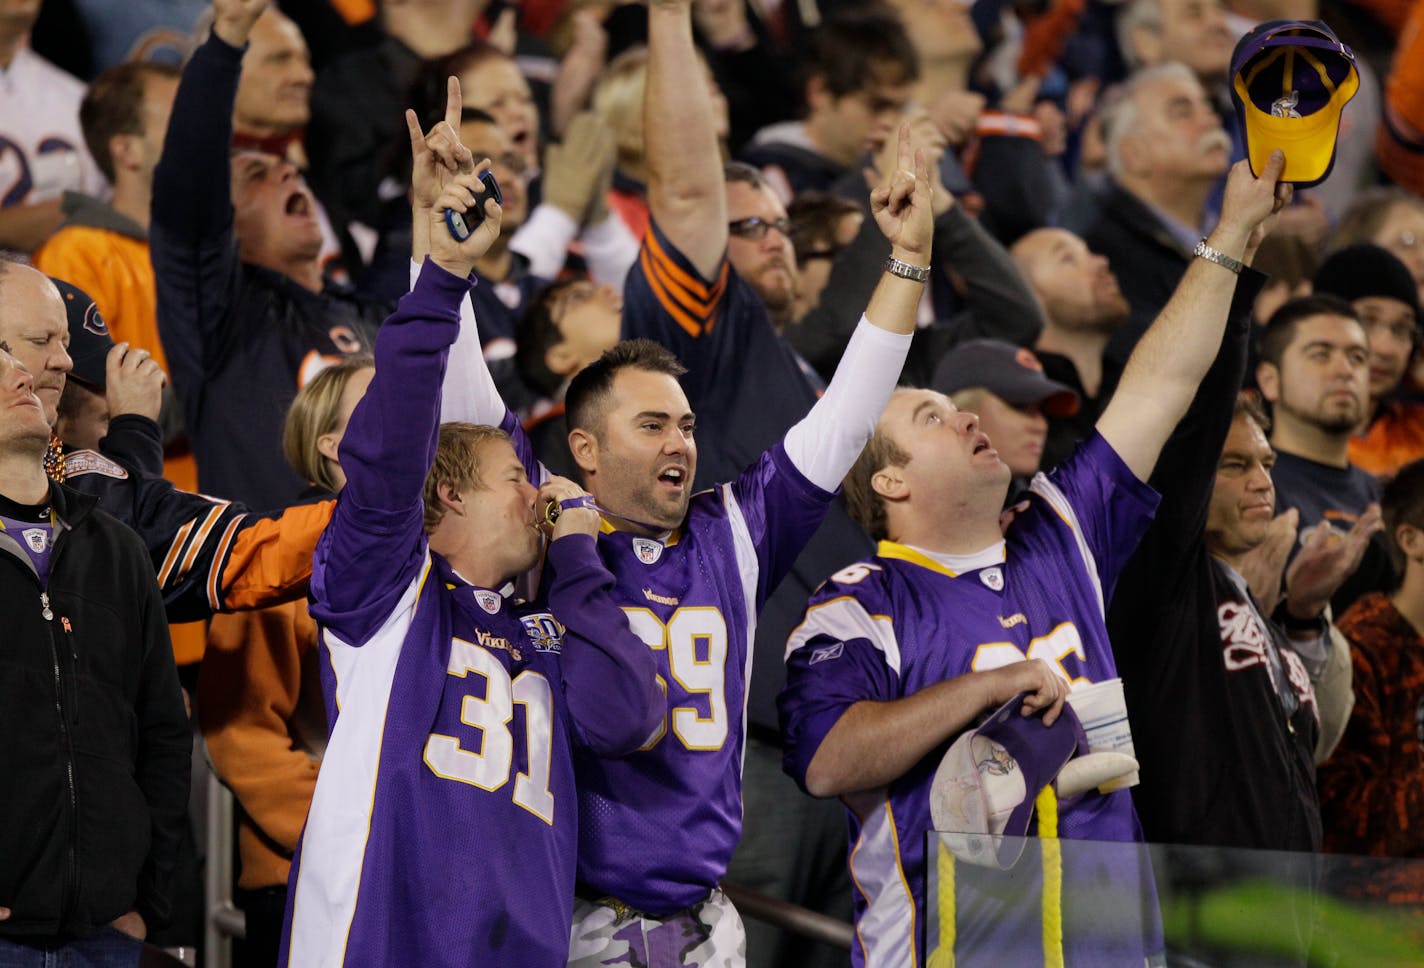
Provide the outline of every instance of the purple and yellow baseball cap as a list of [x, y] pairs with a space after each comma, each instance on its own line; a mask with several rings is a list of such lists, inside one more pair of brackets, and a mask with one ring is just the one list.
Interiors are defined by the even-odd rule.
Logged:
[[1255, 26], [1239, 40], [1231, 58], [1232, 95], [1253, 172], [1259, 177], [1272, 150], [1281, 149], [1286, 159], [1282, 180], [1304, 188], [1324, 182], [1333, 165], [1342, 109], [1353, 97], [1360, 86], [1353, 53], [1322, 21], [1271, 20]]
[[1043, 726], [1042, 711], [1027, 717], [1019, 714], [1027, 694], [1023, 692], [994, 711], [980, 727], [963, 732], [947, 750], [933, 778], [929, 795], [932, 820], [943, 844], [959, 859], [985, 867], [1013, 868], [1022, 852], [1039, 792], [1053, 780], [1076, 753], [1088, 749], [1081, 724], [1068, 704], [1051, 726]]

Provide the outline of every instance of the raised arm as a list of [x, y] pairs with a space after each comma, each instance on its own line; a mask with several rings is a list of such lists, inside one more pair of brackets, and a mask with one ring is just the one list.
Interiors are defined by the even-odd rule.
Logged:
[[908, 126], [902, 126], [898, 135], [899, 167], [889, 181], [871, 192], [871, 209], [878, 226], [890, 244], [892, 258], [906, 267], [894, 272], [887, 267], [872, 293], [864, 315], [829, 386], [806, 416], [788, 431], [785, 440], [787, 454], [806, 478], [826, 491], [834, 491], [866, 443], [900, 375], [915, 325], [917, 308], [925, 282], [900, 274], [928, 268], [933, 228], [930, 174], [924, 152], [912, 150]]
[[[1113, 398], [1096, 425], [1098, 430], [1138, 478], [1147, 481], [1170, 434], [1185, 414], [1221, 344], [1238, 277], [1232, 269], [1201, 257], [1193, 260], [1171, 298], [1134, 349]], [[1272, 155], [1259, 179], [1254, 177], [1245, 161], [1236, 163], [1228, 178], [1220, 222], [1206, 241], [1209, 246], [1229, 259], [1249, 262], [1277, 212], [1290, 200], [1291, 186], [1277, 184], [1285, 161], [1278, 151]]]
[[725, 189], [710, 92], [701, 81], [691, 22], [691, 0], [650, 0], [648, 17], [649, 55], [644, 111], [646, 155], [649, 173], [649, 204], [652, 217], [673, 247], [685, 255], [704, 280], [714, 278], [726, 251], [728, 236]]
[[209, 366], [242, 338], [234, 329], [242, 314], [234, 312], [240, 269], [231, 204], [231, 167], [232, 115], [245, 47], [252, 27], [266, 6], [266, 0], [215, 0], [213, 32], [188, 61], [176, 94], [162, 156], [154, 172], [150, 245], [157, 285], [157, 318], [173, 381], [191, 420]]
[[[440, 386], [445, 374], [446, 355], [459, 330], [460, 303], [467, 297], [474, 263], [497, 235], [501, 213], [496, 203], [487, 203], [485, 219], [464, 242], [456, 242], [445, 228], [443, 209], [465, 213], [471, 208], [482, 165], [451, 179], [426, 214], [431, 250], [416, 285], [381, 327], [376, 344], [376, 373], [366, 393], [353, 412], [340, 446], [340, 459], [347, 481], [330, 525], [319, 544], [312, 581], [313, 615], [351, 645], [363, 642], [391, 612], [423, 555], [423, 485], [434, 455], [440, 420]], [[370, 563], [379, 556], [393, 560], [390, 567], [373, 569]], [[425, 138], [411, 118], [412, 143]]]
[[[422, 261], [430, 250], [432, 224], [441, 234], [447, 230], [438, 219], [432, 221], [432, 213], [444, 185], [459, 174], [475, 171], [475, 159], [457, 137], [462, 107], [462, 94], [457, 77], [447, 78], [447, 104], [444, 120], [422, 135], [414, 111], [407, 111], [406, 118], [411, 141], [412, 161], [412, 257], [410, 282], [413, 289], [422, 269]], [[442, 387], [441, 422], [459, 421], [501, 426], [509, 412], [501, 398], [482, 351], [472, 300], [467, 298], [461, 302], [459, 334], [449, 351], [446, 377]]]

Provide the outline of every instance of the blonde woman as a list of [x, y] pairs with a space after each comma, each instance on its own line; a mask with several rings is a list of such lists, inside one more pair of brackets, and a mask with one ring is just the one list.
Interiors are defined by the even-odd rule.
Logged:
[[[303, 598], [262, 610], [217, 615], [213, 618], [199, 682], [198, 717], [216, 773], [233, 791], [240, 805], [238, 906], [246, 912], [246, 939], [235, 946], [236, 968], [271, 968], [276, 963], [290, 864], [311, 801], [326, 736], [326, 717], [319, 684], [316, 628]], [[306, 496], [325, 499], [340, 491], [346, 481], [336, 454], [349, 417], [375, 373], [371, 359], [358, 356], [322, 371], [297, 394], [285, 422], [283, 445], [288, 463], [312, 485]]]

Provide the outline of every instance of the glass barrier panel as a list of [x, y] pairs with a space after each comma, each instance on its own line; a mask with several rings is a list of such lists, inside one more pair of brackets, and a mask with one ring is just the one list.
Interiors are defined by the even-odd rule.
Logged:
[[1424, 966], [1424, 860], [1055, 839], [999, 837], [933, 832], [927, 835], [924, 918], [917, 937], [928, 968], [1037, 965], [1091, 968], [1150, 965], [1270, 968], [1285, 966]]

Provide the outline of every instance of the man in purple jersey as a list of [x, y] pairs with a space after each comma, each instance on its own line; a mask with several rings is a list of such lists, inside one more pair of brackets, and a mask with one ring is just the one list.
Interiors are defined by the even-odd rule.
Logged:
[[[1154, 513], [1158, 497], [1144, 482], [1220, 347], [1241, 260], [1249, 261], [1291, 189], [1275, 185], [1284, 161], [1278, 153], [1259, 180], [1241, 162], [1230, 175], [1223, 217], [1158, 319], [1142, 339], [1093, 435], [1054, 474], [1038, 476], [1005, 532], [999, 514], [1011, 474], [972, 414], [958, 411], [943, 393], [904, 389], [891, 398], [873, 438], [846, 480], [847, 505], [880, 545], [876, 557], [838, 572], [810, 601], [805, 620], [788, 641], [788, 684], [780, 699], [788, 771], [813, 796], [839, 796], [847, 803], [853, 842], [850, 863], [856, 887], [856, 965], [913, 966], [948, 938], [959, 964], [998, 964], [1069, 957], [1070, 963], [1141, 963], [1160, 952], [1149, 873], [1135, 863], [1125, 872], [1102, 860], [1064, 871], [1065, 885], [1087, 878], [1126, 887], [1126, 936], [1065, 939], [1022, 929], [1025, 912], [965, 885], [937, 903], [938, 937], [925, 938], [926, 833], [930, 830], [929, 790], [935, 767], [953, 738], [1019, 690], [1031, 692], [1024, 713], [1055, 703], [1060, 690], [1116, 677], [1103, 616], [1116, 579]], [[1057, 834], [1078, 839], [1132, 841], [1142, 837], [1128, 792], [1091, 792], [1057, 810]], [[958, 914], [947, 914], [946, 900], [959, 902]]]
[[[822, 520], [840, 480], [867, 439], [903, 365], [928, 263], [933, 224], [924, 156], [911, 153], [907, 129], [900, 136], [900, 170], [871, 196], [874, 213], [894, 252], [833, 380], [808, 415], [731, 482], [692, 496], [697, 457], [691, 408], [677, 378], [683, 368], [671, 354], [650, 341], [634, 340], [616, 346], [572, 380], [566, 398], [570, 450], [604, 516], [598, 551], [615, 577], [614, 596], [625, 612], [627, 627], [652, 651], [666, 695], [663, 720], [639, 751], [618, 760], [575, 754], [580, 804], [579, 881], [569, 959], [572, 965], [718, 966], [743, 964], [744, 936], [736, 911], [716, 887], [739, 836], [747, 674], [758, 611]], [[471, 325], [454, 345], [443, 413], [448, 418], [501, 421], [523, 454], [528, 442], [494, 389]], [[655, 30], [690, 30], [684, 5], [651, 10]], [[563, 565], [554, 560], [544, 578], [558, 583]]]
[[[415, 287], [384, 325], [376, 345], [377, 373], [349, 421], [339, 448], [347, 483], [314, 557], [311, 609], [321, 628], [329, 739], [308, 819], [293, 866], [280, 964], [296, 966], [396, 965], [549, 968], [564, 964], [573, 899], [577, 818], [571, 748], [579, 743], [604, 756], [626, 753], [647, 739], [661, 713], [652, 655], [630, 631], [610, 592], [615, 581], [596, 553], [597, 518], [579, 487], [560, 477], [530, 484], [537, 471], [496, 427], [440, 423], [439, 388], [475, 263], [498, 232], [500, 211], [492, 201], [473, 236], [458, 244], [446, 229], [442, 212], [451, 208], [473, 221], [473, 193], [485, 163], [444, 184], [434, 199], [417, 191], [414, 218], [426, 225], [431, 251]], [[512, 598], [511, 580], [534, 566], [541, 548], [535, 507], [562, 506], [548, 546], [547, 601], [560, 617]], [[429, 144], [408, 114], [417, 171], [428, 171]], [[451, 139], [460, 114], [458, 88], [452, 89], [446, 124]]]

